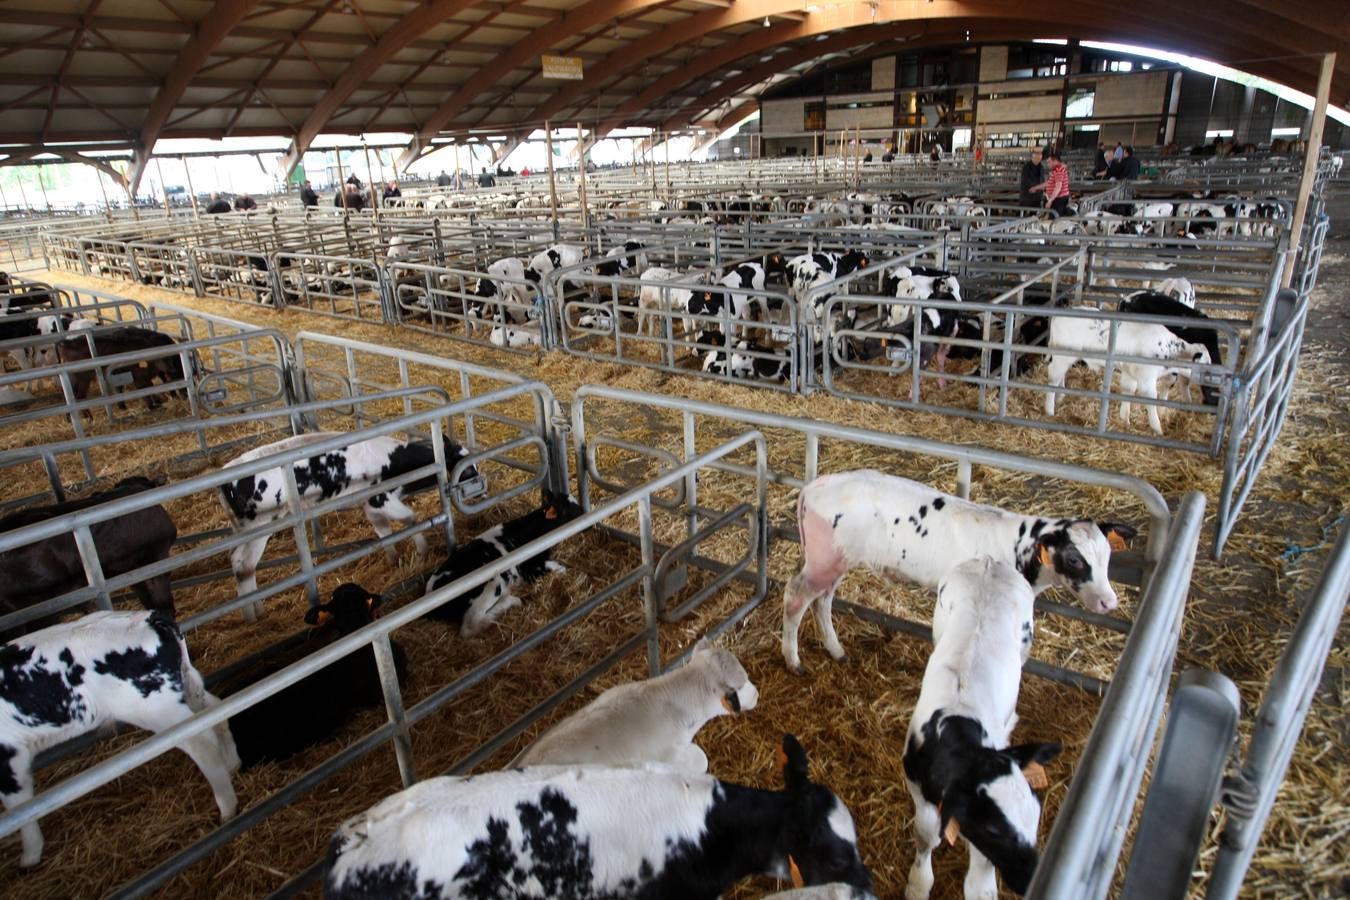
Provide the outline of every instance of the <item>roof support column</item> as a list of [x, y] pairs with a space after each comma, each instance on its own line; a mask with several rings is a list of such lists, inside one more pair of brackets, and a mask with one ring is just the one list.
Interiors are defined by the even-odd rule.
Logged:
[[1293, 263], [1299, 249], [1300, 239], [1307, 213], [1320, 154], [1332, 77], [1335, 65], [1336, 52], [1324, 54], [1321, 65], [1310, 131], [1306, 143], [1304, 164], [1291, 231], [1289, 263], [1284, 269], [1281, 286], [1289, 288], [1293, 275]]

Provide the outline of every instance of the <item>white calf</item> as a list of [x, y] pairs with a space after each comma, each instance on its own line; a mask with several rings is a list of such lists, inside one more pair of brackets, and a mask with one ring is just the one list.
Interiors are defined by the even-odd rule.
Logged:
[[[44, 749], [94, 731], [106, 723], [123, 722], [157, 734], [220, 702], [204, 689], [202, 678], [190, 661], [183, 639], [171, 617], [158, 611], [114, 612], [104, 611], [43, 629], [0, 646], [0, 798], [7, 810], [33, 797], [32, 760]], [[200, 769], [212, 788], [222, 819], [232, 818], [238, 806], [230, 775], [239, 768], [239, 758], [226, 722], [178, 745]], [[22, 827], [22, 866], [35, 866], [41, 859], [44, 838], [36, 820]]]
[[[1185, 342], [1162, 325], [1123, 321], [1118, 323], [1115, 344], [1116, 356], [1154, 359], [1157, 363], [1118, 361], [1115, 366], [1120, 375], [1122, 391], [1147, 399], [1158, 398], [1158, 381], [1165, 375], [1181, 375], [1194, 380], [1192, 364], [1211, 364], [1210, 353], [1202, 344]], [[1110, 340], [1111, 324], [1109, 320], [1057, 316], [1051, 318], [1048, 345], [1051, 350], [1066, 352], [1051, 353], [1047, 369], [1048, 385], [1062, 388], [1067, 372], [1076, 362], [1083, 361], [1094, 373], [1104, 370], [1104, 360], [1083, 353], [1105, 354]], [[1151, 430], [1162, 435], [1163, 430], [1156, 404], [1150, 403], [1146, 405]], [[1048, 416], [1054, 416], [1058, 391], [1046, 391], [1045, 411]], [[1120, 410], [1120, 418], [1128, 424], [1131, 406], [1130, 401], [1123, 401]]]
[[541, 765], [582, 764], [632, 766], [649, 762], [665, 764], [683, 772], [706, 773], [708, 758], [692, 739], [706, 722], [718, 716], [749, 711], [757, 705], [758, 691], [733, 653], [701, 644], [685, 666], [647, 680], [629, 683], [611, 688], [547, 732], [510, 763], [508, 768]]
[[1036, 842], [1040, 808], [1031, 786], [1045, 787], [1044, 764], [1060, 751], [1059, 743], [1007, 745], [1015, 723], [1021, 672], [1032, 642], [1034, 596], [1018, 570], [987, 557], [960, 562], [941, 581], [933, 621], [934, 647], [926, 667], [919, 698], [909, 724], [904, 759], [907, 786], [915, 805], [916, 856], [909, 872], [906, 900], [927, 900], [933, 884], [931, 855], [945, 834], [951, 844], [959, 834], [966, 838], [970, 859], [963, 891], [967, 900], [997, 900], [996, 868], [1016, 893], [1025, 893], [1037, 861]]
[[894, 580], [904, 580], [932, 590], [955, 562], [984, 554], [1017, 569], [1037, 594], [1053, 586], [1068, 589], [1091, 611], [1108, 612], [1119, 603], [1107, 576], [1111, 549], [1123, 549], [1136, 532], [1130, 526], [1086, 519], [1052, 519], [1014, 513], [944, 494], [924, 484], [870, 469], [820, 476], [803, 488], [798, 498], [797, 515], [804, 560], [802, 570], [788, 582], [784, 597], [783, 657], [790, 671], [801, 673], [797, 635], [806, 610], [814, 605], [814, 617], [827, 651], [837, 660], [846, 656], [831, 622], [834, 591], [851, 568], [864, 567]]

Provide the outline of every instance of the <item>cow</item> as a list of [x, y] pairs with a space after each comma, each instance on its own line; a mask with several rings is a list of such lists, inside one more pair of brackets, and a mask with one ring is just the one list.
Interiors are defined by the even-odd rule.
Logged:
[[784, 790], [757, 789], [654, 765], [643, 768], [544, 766], [464, 777], [440, 777], [422, 781], [343, 823], [330, 842], [324, 894], [327, 899], [520, 897], [526, 884], [532, 896], [577, 898], [630, 897], [714, 900], [742, 878], [757, 874], [794, 878], [805, 886], [841, 882], [870, 893], [873, 880], [858, 851], [855, 825], [848, 809], [830, 789], [809, 779], [807, 754], [794, 736], [784, 735], [781, 750]]
[[[684, 280], [688, 283], [699, 284], [703, 276], [698, 273], [683, 274], [675, 270], [657, 266], [646, 269], [639, 278], [642, 282], [638, 302], [638, 333], [656, 335], [661, 328], [662, 312], [690, 312], [692, 307], [707, 308], [713, 305], [714, 298], [711, 292], [690, 287], [669, 287], [668, 282]], [[691, 331], [691, 320], [685, 316], [682, 320], [684, 333], [688, 335]]]
[[[157, 734], [220, 702], [205, 690], [201, 676], [191, 663], [183, 637], [171, 617], [162, 611], [98, 612], [44, 629], [0, 646], [0, 800], [8, 810], [33, 797], [33, 760], [42, 750], [119, 721]], [[222, 723], [177, 745], [194, 761], [211, 786], [222, 820], [232, 818], [238, 806], [231, 776], [240, 765], [228, 727]], [[44, 842], [37, 820], [23, 826], [20, 866], [31, 867], [40, 863]]]
[[622, 245], [612, 249], [606, 254], [606, 258], [597, 264], [594, 269], [595, 275], [608, 276], [618, 276], [646, 266], [647, 260], [643, 244], [634, 240], [625, 240]]
[[[298, 506], [311, 506], [319, 502], [346, 495], [433, 463], [434, 450], [428, 441], [403, 441], [389, 435], [361, 440], [290, 464], [300, 496]], [[288, 514], [292, 499], [279, 465], [220, 485], [219, 497], [236, 531], [269, 523]], [[362, 509], [380, 539], [392, 534], [391, 521], [406, 527], [417, 516], [402, 500], [415, 492], [437, 486], [436, 476], [431, 475], [364, 499]], [[257, 591], [256, 568], [271, 535], [263, 534], [231, 550], [231, 564], [239, 597]], [[291, 437], [250, 450], [225, 464], [226, 469], [341, 436], [338, 432], [317, 432]], [[444, 460], [447, 472], [469, 451], [444, 436]], [[418, 557], [426, 554], [426, 539], [419, 533], [413, 537]], [[470, 466], [462, 472], [461, 483], [477, 477], [476, 467]], [[391, 563], [397, 561], [397, 551], [390, 545], [385, 552]]]
[[932, 590], [956, 561], [986, 554], [1017, 569], [1037, 595], [1052, 586], [1070, 590], [1090, 611], [1102, 613], [1115, 609], [1119, 600], [1107, 577], [1111, 550], [1125, 548], [1136, 533], [1130, 526], [1081, 518], [1050, 518], [1020, 514], [947, 495], [921, 483], [871, 470], [859, 470], [820, 476], [801, 490], [796, 508], [804, 561], [802, 570], [788, 582], [784, 595], [783, 655], [789, 671], [803, 673], [796, 640], [802, 617], [813, 604], [816, 623], [828, 653], [838, 661], [846, 657], [830, 619], [834, 592], [850, 568], [861, 567]]
[[944, 835], [953, 845], [959, 833], [969, 846], [969, 865], [964, 885], [966, 897], [996, 898], [995, 869], [1003, 876], [1004, 883], [1018, 895], [1025, 894], [1035, 868], [1040, 806], [1031, 788], [1047, 786], [1043, 766], [1061, 752], [1059, 743], [1029, 743], [1010, 746], [1022, 667], [1029, 655], [1033, 636], [1034, 593], [1017, 569], [986, 556], [957, 563], [940, 581], [933, 619], [933, 649], [926, 666], [919, 698], [909, 722], [903, 761], [907, 786], [915, 806], [916, 856], [909, 873], [905, 900], [927, 900], [933, 884], [931, 856]]
[[533, 256], [523, 272], [525, 278], [538, 286], [542, 278], [557, 269], [578, 265], [587, 255], [586, 247], [580, 245], [556, 244]]
[[516, 349], [528, 347], [537, 347], [541, 345], [541, 339], [538, 331], [523, 327], [499, 326], [493, 327], [489, 335], [489, 342], [494, 346], [504, 348]]
[[[0, 553], [0, 615], [6, 615], [87, 585], [86, 572], [73, 533], [64, 533]], [[177, 533], [173, 520], [161, 505], [152, 505], [90, 525], [90, 532], [104, 577], [115, 577], [168, 558]], [[111, 488], [80, 499], [23, 510], [0, 519], [0, 533], [16, 530], [44, 521], [158, 487], [164, 481], [130, 476]], [[168, 573], [153, 576], [132, 586], [145, 608], [164, 612], [172, 618], [175, 612]]]
[[[1157, 399], [1159, 379], [1165, 375], [1185, 375], [1193, 380], [1193, 365], [1209, 365], [1212, 361], [1205, 344], [1185, 341], [1163, 325], [1131, 321], [1117, 321], [1115, 328], [1114, 353], [1119, 357], [1145, 358], [1156, 362], [1115, 361], [1115, 370], [1120, 374], [1122, 391], [1147, 399]], [[1100, 372], [1106, 367], [1104, 357], [1111, 343], [1112, 321], [1103, 319], [1056, 316], [1051, 319], [1048, 344], [1051, 351], [1047, 371], [1047, 383], [1053, 389], [1046, 391], [1045, 410], [1047, 416], [1055, 416], [1057, 393], [1053, 388], [1063, 386], [1067, 372], [1077, 362], [1082, 361], [1093, 371]], [[1163, 434], [1157, 404], [1146, 403], [1150, 428], [1157, 434]], [[1120, 418], [1128, 423], [1132, 404], [1128, 400], [1121, 403]]]
[[[1189, 281], [1182, 279], [1168, 279], [1160, 292], [1142, 291], [1132, 293], [1122, 300], [1118, 308], [1120, 312], [1145, 314], [1201, 320], [1208, 320], [1207, 316], [1194, 308], [1194, 290], [1189, 290], [1190, 304], [1183, 298], [1187, 296], [1186, 288], [1190, 288]], [[1206, 348], [1211, 364], [1223, 365], [1223, 357], [1217, 329], [1200, 326], [1192, 327], [1176, 325], [1162, 326], [1183, 342], [1202, 345]], [[1215, 405], [1219, 404], [1220, 394], [1213, 386], [1201, 385], [1201, 392], [1205, 405]], [[1179, 292], [1181, 298], [1169, 292], [1169, 287]], [[1181, 287], [1170, 283], [1181, 282]]]
[[680, 771], [701, 774], [708, 771], [708, 758], [692, 740], [705, 723], [715, 717], [749, 712], [757, 705], [759, 692], [736, 657], [728, 650], [715, 648], [701, 640], [686, 665], [653, 678], [612, 687], [542, 735], [509, 764], [509, 768], [543, 765], [597, 764], [612, 766], [632, 766], [650, 762], [664, 764]]
[[[882, 292], [884, 296], [902, 299], [961, 301], [961, 287], [955, 275], [945, 270], [916, 265], [897, 267], [882, 277]], [[959, 337], [965, 317], [956, 310], [936, 307], [922, 307], [921, 334], [939, 338]], [[939, 390], [946, 387], [946, 363], [953, 347], [947, 342], [925, 342], [921, 347], [920, 365], [925, 367], [932, 358], [937, 360]], [[907, 304], [891, 304], [884, 321], [886, 327], [893, 328], [906, 325], [912, 316], [915, 307]]]
[[[468, 542], [452, 550], [447, 558], [428, 579], [424, 594], [429, 594], [495, 561], [581, 515], [584, 511], [570, 496], [545, 489], [540, 507], [522, 516], [491, 528]], [[510, 592], [515, 584], [533, 582], [545, 574], [566, 571], [563, 565], [550, 559], [551, 550], [546, 550], [500, 573], [472, 592], [459, 595], [430, 612], [428, 618], [457, 625], [463, 638], [475, 637], [507, 611], [521, 604], [521, 600]]]
[[[385, 704], [382, 686], [372, 649], [362, 647], [232, 716], [227, 722], [244, 771], [268, 761], [281, 761], [329, 738], [360, 709]], [[329, 602], [308, 608], [303, 621], [314, 626], [333, 625], [332, 640], [351, 634], [374, 621], [375, 613], [384, 600], [357, 584], [345, 583], [334, 591]], [[249, 682], [216, 687], [226, 697], [286, 667], [292, 660], [284, 660], [251, 672]], [[407, 679], [407, 654], [399, 643], [390, 641], [399, 685]], [[310, 641], [306, 649], [310, 654], [321, 649], [323, 645]]]
[[[531, 303], [528, 287], [525, 283], [525, 265], [519, 258], [507, 257], [496, 261], [489, 265], [486, 277], [478, 280], [473, 289], [472, 296], [465, 299], [464, 310], [467, 331], [470, 337], [475, 335], [478, 320], [486, 320], [500, 324], [519, 324], [527, 319], [527, 311]], [[492, 307], [493, 312], [485, 316], [488, 307]]]
[[[57, 354], [62, 364], [139, 351], [161, 351], [156, 355], [137, 362], [120, 364], [108, 368], [108, 376], [129, 371], [136, 391], [151, 388], [156, 381], [166, 384], [186, 380], [180, 354], [164, 350], [177, 344], [171, 336], [145, 328], [122, 327], [66, 339], [57, 344]], [[78, 402], [87, 399], [91, 387], [97, 379], [96, 369], [92, 366], [70, 371], [71, 388]], [[159, 408], [164, 401], [156, 394], [148, 394], [144, 399], [148, 411]], [[190, 359], [195, 375], [199, 365], [194, 352]], [[186, 398], [186, 390], [180, 388], [174, 392], [182, 398]], [[92, 412], [85, 408], [84, 414], [92, 417]]]
[[790, 360], [769, 347], [751, 341], [742, 340], [735, 342], [730, 353], [723, 347], [705, 352], [702, 370], [711, 374], [749, 380], [753, 379], [776, 381], [786, 383], [790, 374]]

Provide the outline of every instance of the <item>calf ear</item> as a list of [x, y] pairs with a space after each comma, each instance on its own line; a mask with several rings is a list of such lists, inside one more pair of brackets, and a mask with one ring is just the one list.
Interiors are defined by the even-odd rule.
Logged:
[[789, 733], [784, 735], [777, 756], [777, 767], [783, 776], [786, 790], [792, 792], [803, 789], [809, 782], [808, 774], [809, 764], [806, 752], [796, 737]]
[[327, 604], [311, 607], [305, 612], [304, 621], [308, 624], [314, 626], [323, 626], [329, 624], [334, 620], [334, 616]]
[[1112, 549], [1118, 551], [1128, 549], [1129, 542], [1137, 535], [1137, 529], [1121, 523], [1101, 522], [1097, 525], [1106, 537]]

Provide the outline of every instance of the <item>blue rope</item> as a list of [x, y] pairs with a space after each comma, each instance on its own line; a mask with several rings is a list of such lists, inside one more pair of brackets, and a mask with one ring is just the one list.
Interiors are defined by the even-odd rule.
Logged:
[[1281, 555], [1281, 559], [1286, 563], [1292, 562], [1302, 555], [1320, 549], [1329, 543], [1332, 532], [1343, 522], [1344, 516], [1339, 516], [1331, 522], [1322, 528], [1322, 538], [1317, 544], [1305, 547], [1295, 544], [1288, 544], [1286, 549]]

